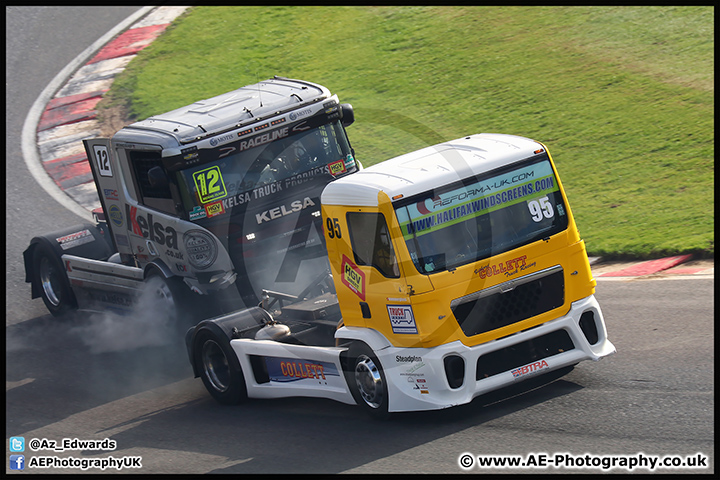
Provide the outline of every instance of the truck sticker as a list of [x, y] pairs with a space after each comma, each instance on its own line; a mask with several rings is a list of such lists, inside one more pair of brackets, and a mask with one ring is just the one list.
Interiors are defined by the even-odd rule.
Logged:
[[533, 266], [537, 263], [535, 262], [529, 265], [525, 262], [528, 256], [525, 255], [503, 262], [496, 264], [483, 266], [473, 271], [481, 278], [488, 278], [495, 275], [505, 274], [506, 276], [510, 276], [518, 272], [518, 270], [524, 270]]
[[256, 214], [256, 219], [258, 224], [269, 221], [298, 212], [310, 206], [315, 206], [315, 203], [309, 197], [305, 197], [304, 200], [298, 200], [291, 202], [287, 208], [283, 205], [265, 211], [259, 214]]
[[110, 219], [113, 224], [118, 227], [122, 227], [124, 222], [123, 216], [120, 208], [116, 205], [110, 205], [108, 213]]
[[183, 235], [183, 240], [188, 256], [189, 263], [194, 267], [201, 270], [210, 267], [215, 261], [218, 254], [218, 248], [216, 243], [210, 234], [202, 230], [189, 230]]
[[107, 200], [119, 200], [118, 191], [115, 189], [106, 189], [108, 188], [104, 189], [103, 190], [104, 195]]
[[195, 206], [193, 210], [189, 213], [189, 217], [190, 221], [208, 217], [207, 216], [207, 212], [203, 207], [199, 206]]
[[200, 201], [203, 204], [209, 203], [220, 198], [227, 196], [227, 190], [223, 181], [222, 175], [218, 166], [214, 166], [209, 168], [193, 173], [193, 177]]
[[340, 160], [335, 162], [328, 164], [329, 169], [331, 174], [335, 176], [347, 172], [344, 160]]
[[100, 176], [109, 177], [113, 177], [108, 151], [106, 146], [102, 145], [94, 145], [93, 149], [95, 156], [98, 169]]
[[527, 376], [527, 375], [534, 374], [543, 370], [549, 369], [549, 366], [546, 360], [541, 360], [517, 368], [511, 371], [512, 374], [515, 380], [516, 379]]
[[207, 205], [205, 208], [208, 218], [223, 214], [225, 213], [225, 209], [222, 201], [220, 201]]
[[416, 334], [418, 333], [413, 313], [412, 307], [409, 305], [387, 305], [387, 309], [393, 333], [398, 334]]
[[151, 241], [156, 242], [160, 245], [165, 245], [169, 248], [177, 250], [178, 246], [177, 233], [173, 227], [165, 226], [157, 222], [153, 222], [153, 215], [148, 213], [147, 218], [138, 214], [137, 207], [132, 207], [126, 204], [127, 230], [138, 236], [149, 239]]
[[342, 277], [341, 279], [344, 284], [364, 301], [365, 299], [365, 274], [349, 259], [344, 254], [341, 267], [342, 271]]
[[556, 181], [550, 163], [545, 163], [529, 166], [512, 172], [446, 192], [408, 206], [407, 211], [399, 210], [398, 215], [403, 233], [406, 240], [415, 235], [420, 235], [441, 229], [480, 215], [522, 202], [527, 202], [529, 211], [536, 223], [544, 218], [551, 218], [553, 214], [552, 207], [548, 201], [547, 195], [560, 189]]
[[[273, 130], [258, 136], [239, 142], [238, 149], [240, 152], [257, 146], [266, 144], [278, 139], [279, 138], [283, 138], [288, 136], [288, 127], [284, 127], [284, 128]], [[256, 132], [257, 131], [263, 126], [255, 127]], [[241, 131], [238, 136], [242, 134]]]
[[66, 250], [88, 243], [93, 242], [94, 238], [89, 230], [84, 230], [67, 235], [55, 239], [61, 246], [62, 250]]
[[322, 383], [330, 377], [339, 377], [339, 373], [337, 367], [332, 363], [309, 360], [274, 357], [264, 357], [269, 379], [276, 382], [292, 382], [299, 381], [304, 379], [317, 380]]

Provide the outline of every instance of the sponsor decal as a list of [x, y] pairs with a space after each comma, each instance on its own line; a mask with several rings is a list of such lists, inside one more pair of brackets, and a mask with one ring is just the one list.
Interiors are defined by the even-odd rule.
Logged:
[[[402, 231], [406, 239], [413, 235], [420, 235], [433, 231], [512, 205], [532, 200], [560, 190], [549, 162], [543, 162], [443, 193], [408, 206], [408, 211], [400, 217]], [[546, 218], [550, 218], [549, 210], [547, 210]], [[530, 209], [533, 214], [534, 203]]]
[[209, 168], [193, 173], [193, 177], [199, 199], [202, 204], [208, 203], [226, 196], [227, 192], [219, 166], [214, 166]]
[[524, 270], [533, 266], [537, 263], [535, 262], [529, 265], [525, 262], [528, 256], [525, 255], [503, 262], [496, 264], [483, 266], [473, 272], [481, 278], [488, 278], [496, 275], [505, 274], [506, 276], [510, 276], [516, 273], [520, 270]]
[[536, 373], [543, 370], [549, 369], [549, 366], [546, 360], [542, 360], [536, 362], [525, 365], [526, 366], [519, 367], [511, 371], [512, 374], [515, 379]]
[[191, 265], [197, 269], [206, 269], [214, 263], [218, 254], [218, 247], [212, 236], [208, 233], [202, 230], [190, 230], [183, 235], [183, 242], [188, 256], [188, 260]]
[[187, 267], [188, 266], [180, 263], [176, 263], [176, 269], [180, 272], [184, 273], [188, 271]]
[[120, 209], [117, 205], [111, 205], [109, 208], [108, 213], [111, 221], [114, 225], [118, 227], [122, 227], [124, 222], [122, 213]]
[[170, 226], [165, 226], [158, 222], [154, 222], [153, 215], [149, 213], [145, 216], [138, 214], [138, 208], [126, 204], [127, 230], [137, 236], [143, 237], [160, 245], [164, 245], [173, 250], [177, 250], [178, 246], [178, 236], [176, 230]]
[[193, 146], [188, 148], [184, 149], [181, 150], [181, 154], [183, 155], [182, 159], [186, 161], [197, 160], [199, 157], [198, 148], [197, 146]]
[[330, 377], [339, 377], [339, 371], [333, 363], [315, 361], [313, 360], [295, 359], [275, 357], [264, 357], [265, 363], [267, 368], [269, 379], [276, 382], [292, 382], [304, 380], [313, 380], [323, 384]]
[[207, 217], [210, 218], [215, 216], [220, 215], [225, 213], [225, 209], [223, 205], [223, 202], [219, 201], [220, 202], [213, 203], [206, 206], [205, 209], [207, 213]]
[[129, 247], [129, 240], [127, 236], [126, 235], [116, 234], [115, 237], [116, 242], [118, 246], [122, 246]]
[[[251, 148], [269, 143], [280, 138], [288, 137], [289, 130], [287, 126], [283, 128], [276, 129], [260, 135], [239, 142], [238, 147], [237, 147], [240, 152]], [[269, 126], [268, 124], [255, 127], [255, 132]], [[238, 136], [242, 135], [243, 132], [239, 132]]]
[[303, 200], [297, 200], [290, 203], [287, 207], [284, 205], [268, 210], [256, 215], [256, 219], [258, 224], [269, 221], [298, 212], [310, 206], [315, 206], [315, 204], [308, 196]]
[[357, 266], [344, 255], [343, 256], [341, 267], [342, 271], [342, 277], [341, 279], [344, 284], [364, 301], [365, 299], [365, 275]]
[[407, 363], [422, 362], [422, 357], [413, 355], [406, 356], [396, 355], [395, 359], [397, 363]]
[[115, 189], [103, 189], [103, 191], [104, 195], [107, 200], [119, 200], [118, 191]]
[[416, 334], [418, 333], [413, 313], [412, 307], [409, 305], [387, 305], [387, 309], [393, 332], [397, 334]]
[[66, 250], [88, 243], [93, 242], [94, 238], [89, 230], [84, 230], [67, 235], [55, 239], [61, 246], [62, 250]]
[[227, 134], [225, 135], [221, 135], [217, 137], [214, 137], [210, 139], [210, 145], [214, 147], [222, 143], [224, 143], [236, 139], [235, 135], [231, 134]]
[[311, 109], [305, 109], [294, 112], [289, 113], [289, 119], [292, 121], [296, 120], [296, 119], [311, 115], [312, 111]]
[[328, 164], [329, 169], [331, 174], [335, 176], [346, 172], [346, 166], [344, 160], [341, 160]]
[[196, 206], [190, 213], [189, 211], [189, 217], [190, 221], [208, 217], [207, 216], [207, 212], [204, 208], [200, 206]]

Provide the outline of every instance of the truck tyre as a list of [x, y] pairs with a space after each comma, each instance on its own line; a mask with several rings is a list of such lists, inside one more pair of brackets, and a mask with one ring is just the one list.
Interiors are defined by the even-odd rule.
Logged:
[[68, 312], [77, 308], [77, 302], [71, 287], [66, 273], [61, 260], [53, 250], [44, 243], [41, 242], [36, 244], [33, 254], [33, 267], [35, 278], [40, 288], [41, 296], [44, 303], [53, 316], [60, 316]]
[[197, 370], [208, 392], [220, 403], [226, 405], [234, 405], [244, 402], [247, 398], [247, 389], [243, 373], [238, 359], [226, 338], [222, 338], [207, 330], [202, 330], [197, 335], [194, 341], [194, 358], [197, 363]]
[[196, 323], [192, 301], [192, 296], [196, 296], [184, 284], [180, 278], [176, 277], [171, 277], [167, 278], [156, 272], [151, 272], [145, 280], [148, 290], [146, 293], [149, 297], [149, 302], [152, 307], [158, 309], [161, 314], [165, 316], [164, 320], [177, 328], [178, 332], [184, 333], [188, 328]]
[[356, 402], [368, 413], [375, 418], [384, 420], [390, 417], [388, 410], [389, 400], [387, 383], [382, 366], [373, 352], [365, 343], [357, 342], [350, 346], [348, 358], [348, 368], [346, 376], [351, 392]]

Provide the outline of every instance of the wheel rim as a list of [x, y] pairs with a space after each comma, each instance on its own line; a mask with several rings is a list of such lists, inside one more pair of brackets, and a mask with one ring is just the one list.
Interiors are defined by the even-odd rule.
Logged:
[[148, 281], [153, 296], [152, 303], [158, 307], [158, 311], [162, 313], [161, 317], [161, 323], [170, 324], [176, 320], [177, 316], [177, 311], [174, 297], [168, 285], [163, 280], [153, 275]]
[[358, 390], [364, 402], [372, 408], [376, 409], [380, 407], [384, 399], [384, 393], [383, 382], [379, 370], [372, 360], [367, 355], [362, 355], [357, 358], [355, 369], [355, 379]]
[[60, 281], [58, 277], [58, 272], [47, 257], [43, 256], [40, 261], [39, 274], [43, 291], [46, 298], [54, 307], [58, 307], [61, 303], [60, 286]]
[[230, 375], [229, 363], [222, 349], [218, 343], [213, 340], [207, 340], [202, 347], [202, 362], [205, 375], [215, 390], [220, 392], [224, 392], [229, 389]]

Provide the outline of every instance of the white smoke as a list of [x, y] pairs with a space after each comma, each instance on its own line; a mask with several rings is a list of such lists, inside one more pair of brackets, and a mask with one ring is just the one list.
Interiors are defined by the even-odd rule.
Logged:
[[133, 350], [144, 347], [153, 347], [169, 345], [183, 341], [180, 327], [174, 319], [171, 310], [158, 293], [156, 286], [147, 284], [129, 313], [121, 313], [109, 312], [91, 314], [87, 319], [88, 324], [72, 328], [73, 333], [77, 334], [92, 354]]

